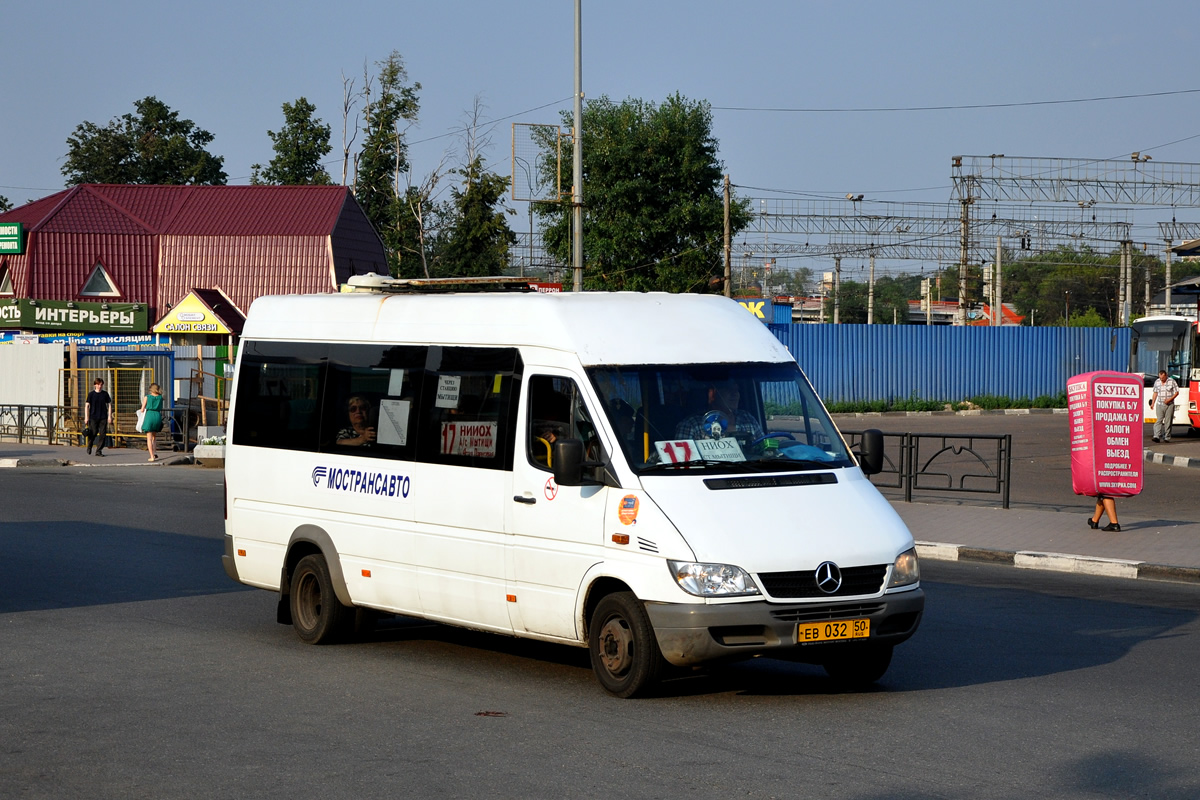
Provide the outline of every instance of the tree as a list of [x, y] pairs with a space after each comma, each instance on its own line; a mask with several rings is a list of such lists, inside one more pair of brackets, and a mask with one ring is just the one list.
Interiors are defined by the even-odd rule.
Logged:
[[262, 165], [253, 165], [251, 183], [262, 183], [276, 185], [330, 185], [332, 181], [321, 160], [332, 150], [330, 142], [331, 128], [313, 116], [317, 108], [302, 96], [295, 103], [283, 103], [284, 125], [279, 132], [267, 131], [276, 154], [265, 170], [260, 170]]
[[408, 84], [408, 75], [401, 55], [394, 50], [386, 59], [377, 63], [379, 70], [377, 81], [366, 75], [362, 92], [364, 141], [358, 158], [354, 189], [357, 201], [382, 238], [388, 251], [393, 273], [398, 269], [398, 255], [401, 243], [412, 238], [411, 227], [416, 223], [407, 212], [404, 200], [399, 191], [400, 176], [408, 173], [407, 144], [404, 139], [405, 127], [416, 120], [419, 112], [418, 83]]
[[69, 184], [102, 183], [224, 185], [228, 179], [222, 168], [223, 157], [214, 156], [204, 148], [215, 138], [207, 131], [199, 128], [190, 120], [179, 118], [179, 114], [152, 95], [135, 102], [136, 114], [125, 114], [102, 127], [87, 121], [79, 124], [67, 140], [68, 150], [62, 170]]
[[483, 170], [482, 157], [476, 156], [465, 169], [456, 171], [464, 178], [462, 186], [452, 189], [453, 223], [448, 235], [439, 274], [447, 276], [485, 276], [500, 275], [508, 264], [509, 247], [516, 242], [516, 237], [509, 226], [503, 209], [496, 209], [509, 188], [509, 178]]
[[799, 267], [778, 269], [772, 273], [771, 284], [772, 292], [778, 294], [801, 296], [807, 295], [813, 288], [813, 273], [811, 267]]
[[[617, 105], [606, 97], [588, 102], [583, 113], [584, 285], [589, 289], [690, 292], [710, 290], [710, 282], [723, 274], [722, 235], [723, 228], [722, 165], [717, 158], [717, 142], [712, 133], [711, 107], [704, 101], [690, 101], [676, 93], [660, 105], [630, 98]], [[565, 203], [538, 207], [546, 248], [564, 263], [571, 263], [571, 207]], [[731, 228], [734, 235], [749, 223], [747, 202], [737, 200], [731, 210]], [[570, 163], [572, 145], [563, 146], [563, 164]], [[557, 159], [541, 159], [545, 169], [555, 169]]]
[[0, 195], [0, 212], [5, 212], [10, 210], [14, 207], [13, 205], [6, 196]]
[[[920, 275], [883, 276], [875, 281], [873, 324], [909, 324], [908, 300], [914, 292], [919, 293]], [[863, 324], [867, 322], [870, 302], [869, 283], [850, 279], [842, 279], [839, 286], [838, 309], [839, 322], [843, 324]], [[830, 322], [833, 317], [833, 298], [828, 296], [825, 300], [825, 317]]]

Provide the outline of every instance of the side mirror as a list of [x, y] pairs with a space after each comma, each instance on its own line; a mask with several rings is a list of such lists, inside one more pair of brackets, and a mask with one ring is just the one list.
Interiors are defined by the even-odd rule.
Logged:
[[876, 428], [863, 431], [860, 441], [860, 449], [858, 454], [860, 467], [863, 473], [867, 475], [877, 474], [882, 471], [884, 455], [884, 442], [882, 432]]
[[578, 486], [583, 484], [584, 447], [582, 440], [575, 438], [560, 438], [552, 444], [552, 459], [554, 479], [559, 486]]

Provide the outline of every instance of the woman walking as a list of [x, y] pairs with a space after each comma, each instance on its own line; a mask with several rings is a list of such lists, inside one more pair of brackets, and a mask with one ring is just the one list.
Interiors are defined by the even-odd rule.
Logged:
[[141, 430], [146, 433], [149, 456], [148, 461], [152, 462], [156, 460], [156, 435], [163, 429], [163, 399], [158, 383], [152, 383], [149, 390], [150, 394], [143, 399], [142, 409], [144, 416]]
[[1117, 532], [1121, 530], [1117, 517], [1114, 497], [1097, 494], [1095, 510], [1088, 520], [1089, 527], [1093, 529], [1101, 528], [1099, 523], [1105, 513], [1108, 517], [1110, 523], [1101, 529], [1105, 531]]

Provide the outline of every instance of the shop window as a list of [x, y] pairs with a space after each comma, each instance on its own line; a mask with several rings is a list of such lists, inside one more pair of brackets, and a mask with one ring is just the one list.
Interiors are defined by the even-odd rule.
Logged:
[[97, 262], [91, 274], [80, 292], [80, 296], [116, 297], [120, 295], [116, 288], [114, 283], [101, 263]]

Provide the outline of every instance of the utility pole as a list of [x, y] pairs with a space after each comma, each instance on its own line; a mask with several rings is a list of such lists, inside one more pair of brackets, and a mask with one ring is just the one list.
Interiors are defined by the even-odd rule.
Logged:
[[960, 248], [958, 309], [956, 314], [958, 326], [966, 326], [967, 279], [968, 271], [968, 256], [970, 245], [969, 230], [971, 197], [967, 196], [961, 200], [960, 223]]
[[575, 0], [575, 24], [574, 107], [573, 188], [573, 264], [574, 270], [573, 291], [578, 292], [582, 291], [583, 257], [583, 213], [582, 170], [582, 65], [581, 0]]
[[839, 315], [840, 291], [840, 286], [841, 256], [835, 257], [835, 266], [833, 288], [833, 317], [832, 321], [835, 325], [840, 324]]
[[994, 263], [993, 286], [994, 295], [993, 302], [993, 315], [992, 324], [995, 326], [1003, 326], [1003, 314], [1001, 284], [1002, 242], [1002, 237], [997, 236], [995, 264]]
[[869, 267], [869, 283], [868, 300], [867, 325], [873, 324], [874, 296], [875, 270], [875, 254], [873, 249], [870, 254]]
[[1131, 314], [1131, 260], [1132, 242], [1127, 240], [1121, 242], [1121, 323], [1124, 327], [1129, 325]]
[[731, 197], [730, 178], [727, 173], [724, 177], [723, 203], [724, 207], [723, 237], [724, 241], [724, 296], [731, 297], [731, 233], [730, 210]]
[[1171, 292], [1171, 284], [1172, 280], [1171, 273], [1171, 267], [1172, 247], [1173, 239], [1167, 239], [1165, 253], [1165, 305], [1166, 309], [1164, 313], [1171, 314], [1172, 301]]
[[1144, 305], [1143, 310], [1145, 315], [1150, 315], [1152, 271], [1148, 257], [1145, 261], [1144, 299]]

